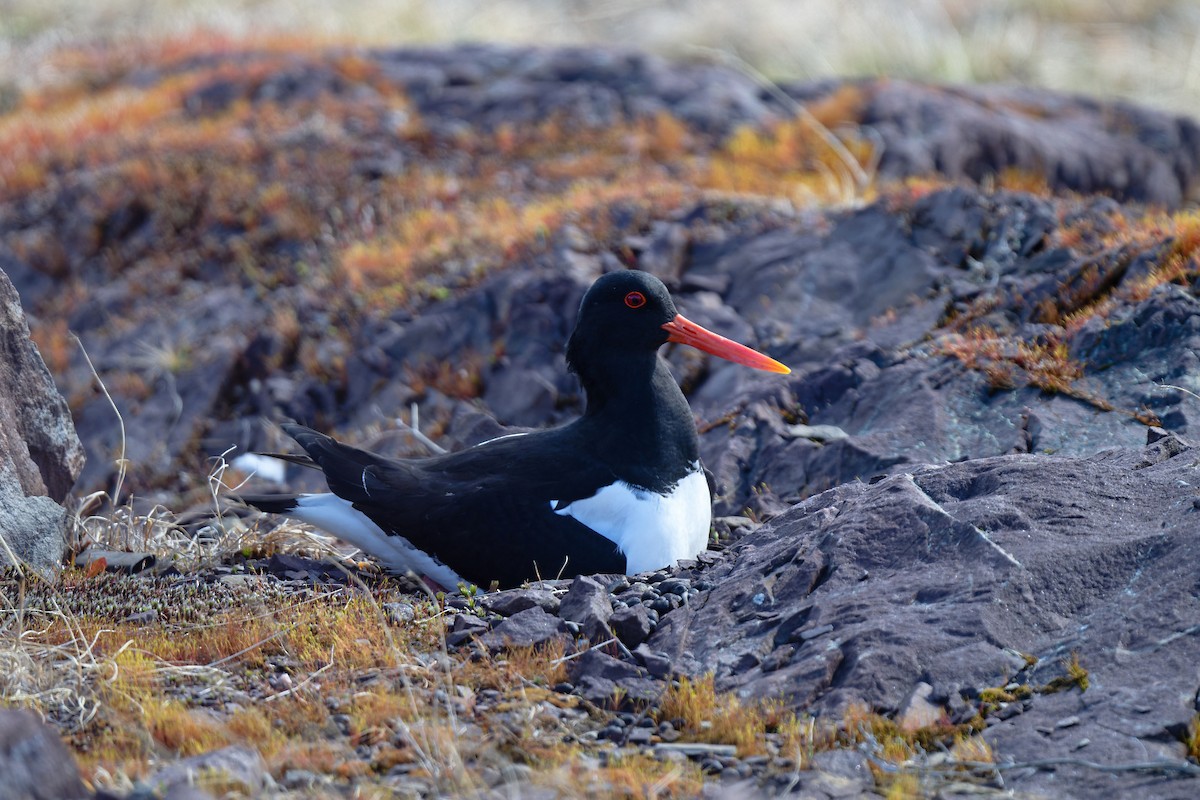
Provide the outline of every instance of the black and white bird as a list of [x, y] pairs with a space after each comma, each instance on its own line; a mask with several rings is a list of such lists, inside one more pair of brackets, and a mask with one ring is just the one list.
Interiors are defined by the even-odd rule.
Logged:
[[241, 497], [262, 511], [286, 514], [325, 530], [376, 557], [391, 571], [414, 574], [450, 590], [461, 584], [516, 586], [527, 580], [596, 573], [635, 574], [668, 566], [706, 549], [711, 521], [711, 495], [699, 454], [697, 433], [691, 410], [658, 351], [667, 342], [683, 343], [752, 368], [786, 374], [791, 370], [771, 358], [711, 332], [679, 315], [663, 282], [647, 273], [628, 269], [603, 275], [585, 294], [566, 352], [569, 367], [577, 374], [587, 395], [584, 416], [558, 428], [500, 437], [462, 451], [424, 458], [395, 459], [352, 447], [297, 424], [282, 426], [324, 473], [331, 493]]

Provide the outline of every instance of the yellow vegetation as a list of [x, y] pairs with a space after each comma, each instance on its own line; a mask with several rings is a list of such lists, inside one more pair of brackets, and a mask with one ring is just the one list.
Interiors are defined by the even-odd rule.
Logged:
[[737, 745], [739, 755], [753, 755], [765, 752], [763, 734], [788, 731], [794, 744], [802, 738], [803, 723], [777, 701], [763, 701], [744, 704], [734, 693], [716, 691], [713, 677], [709, 675], [701, 679], [682, 678], [666, 692], [656, 713], [658, 720], [682, 720], [682, 729], [690, 740]]

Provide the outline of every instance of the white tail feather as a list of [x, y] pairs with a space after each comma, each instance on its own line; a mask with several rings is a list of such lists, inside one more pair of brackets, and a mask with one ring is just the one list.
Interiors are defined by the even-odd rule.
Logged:
[[331, 493], [303, 494], [298, 497], [296, 506], [289, 515], [322, 529], [355, 546], [378, 559], [391, 571], [401, 573], [412, 572], [420, 576], [428, 576], [444, 588], [452, 589], [465, 582], [456, 572], [425, 552], [417, 548], [401, 535], [389, 535], [348, 501]]

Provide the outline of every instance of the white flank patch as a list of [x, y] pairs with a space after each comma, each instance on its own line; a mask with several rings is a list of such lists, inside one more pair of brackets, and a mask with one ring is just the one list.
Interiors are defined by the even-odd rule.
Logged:
[[412, 572], [420, 576], [428, 576], [444, 588], [452, 591], [461, 583], [467, 583], [453, 570], [413, 545], [402, 536], [388, 534], [348, 501], [331, 493], [300, 495], [295, 508], [287, 514], [324, 530], [351, 544], [376, 558], [390, 570], [400, 573]]
[[711, 499], [706, 478], [702, 470], [687, 474], [667, 496], [637, 488], [623, 481], [604, 487], [591, 497], [575, 501], [554, 512], [563, 515], [570, 516], [614, 542], [627, 559], [627, 574], [632, 575], [669, 566], [680, 559], [693, 557], [706, 548], [711, 520]]
[[244, 453], [237, 456], [230, 462], [230, 466], [238, 470], [261, 478], [276, 484], [284, 483], [286, 465], [284, 461], [254, 453]]

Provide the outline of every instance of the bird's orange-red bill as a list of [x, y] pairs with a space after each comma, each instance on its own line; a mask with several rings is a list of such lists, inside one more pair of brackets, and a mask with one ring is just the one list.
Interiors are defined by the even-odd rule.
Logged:
[[724, 359], [756, 369], [788, 375], [791, 371], [789, 367], [759, 352], [712, 332], [678, 314], [674, 319], [662, 326], [669, 334], [668, 341], [688, 345]]

